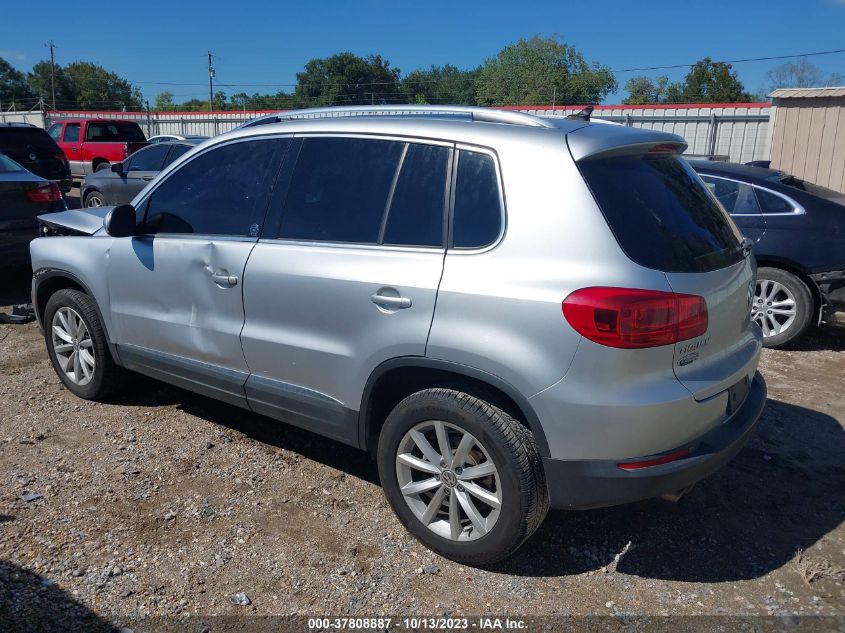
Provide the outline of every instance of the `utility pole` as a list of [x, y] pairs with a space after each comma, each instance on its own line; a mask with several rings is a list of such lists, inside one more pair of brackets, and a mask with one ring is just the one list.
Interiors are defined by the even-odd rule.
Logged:
[[55, 85], [55, 73], [54, 50], [55, 46], [52, 40], [47, 44], [50, 50], [51, 78], [52, 109], [56, 110]]
[[212, 63], [213, 56], [211, 52], [208, 52], [208, 66], [209, 88], [209, 112], [213, 111], [213, 78], [215, 72]]
[[553, 116], [555, 112], [556, 96], [556, 86], [554, 86], [553, 89], [552, 109], [552, 111]]

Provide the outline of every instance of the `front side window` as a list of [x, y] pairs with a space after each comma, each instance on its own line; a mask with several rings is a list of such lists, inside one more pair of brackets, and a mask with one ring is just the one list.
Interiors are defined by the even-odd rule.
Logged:
[[54, 141], [59, 142], [61, 135], [61, 124], [53, 124], [49, 129], [48, 134]]
[[148, 196], [145, 216], [145, 230], [150, 233], [189, 233], [209, 235], [257, 236], [265, 214], [272, 183], [287, 141], [286, 139], [260, 139], [233, 143], [211, 149], [189, 161], [173, 172]]
[[64, 142], [78, 142], [80, 137], [80, 123], [69, 123], [65, 125], [64, 138]]
[[502, 213], [499, 183], [493, 158], [487, 154], [462, 150], [459, 155], [455, 191], [453, 227], [453, 245], [457, 248], [476, 248], [489, 245], [496, 240], [502, 230]]
[[128, 160], [126, 168], [126, 172], [135, 171], [151, 171], [156, 172], [161, 170], [163, 162], [170, 148], [165, 145], [155, 145], [143, 149], [133, 154]]
[[701, 178], [716, 197], [728, 213], [732, 215], [755, 215], [761, 212], [752, 186], [736, 181], [702, 175]]

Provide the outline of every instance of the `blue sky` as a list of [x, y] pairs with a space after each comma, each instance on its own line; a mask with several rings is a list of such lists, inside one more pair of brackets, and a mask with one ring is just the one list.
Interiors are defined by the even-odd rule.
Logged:
[[[179, 101], [194, 97], [207, 97], [206, 51], [214, 52], [217, 82], [231, 84], [293, 84], [306, 61], [345, 50], [361, 55], [379, 53], [404, 72], [434, 64], [452, 63], [460, 67], [475, 67], [509, 43], [534, 34], [557, 35], [583, 53], [589, 61], [599, 61], [614, 69], [691, 63], [707, 55], [715, 59], [735, 59], [845, 48], [845, 0], [712, 0], [708, 2], [671, 1], [535, 2], [459, 2], [383, 0], [296, 2], [273, 2], [262, 8], [253, 3], [185, 0], [97, 3], [96, 9], [71, 10], [65, 1], [42, 0], [36, 13], [46, 17], [37, 20], [30, 4], [5, 2], [0, 23], [0, 55], [22, 71], [50, 55], [44, 42], [54, 40], [58, 64], [79, 60], [94, 61], [136, 83], [151, 102], [160, 91], [171, 90]], [[748, 90], [755, 92], [766, 87], [765, 73], [779, 61], [741, 63], [734, 66]], [[826, 71], [845, 75], [845, 53], [809, 59]], [[285, 86], [226, 88], [227, 92], [275, 92]], [[687, 69], [632, 74], [667, 74], [673, 79], [682, 79]], [[621, 90], [606, 101], [616, 103], [625, 95]], [[158, 86], [157, 81], [199, 85]], [[621, 87], [632, 73], [617, 74]]]

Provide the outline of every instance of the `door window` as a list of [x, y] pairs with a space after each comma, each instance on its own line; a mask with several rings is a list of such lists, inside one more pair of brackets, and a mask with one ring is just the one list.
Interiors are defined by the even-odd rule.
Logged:
[[409, 144], [404, 157], [390, 205], [383, 234], [382, 243], [392, 245], [443, 246], [443, 222], [446, 203], [446, 178], [449, 162], [450, 149], [442, 146], [415, 144]]
[[258, 139], [219, 146], [197, 156], [174, 171], [148, 196], [145, 217], [145, 230], [151, 233], [184, 233], [257, 237], [263, 222], [272, 183], [287, 140], [283, 139]]
[[453, 243], [456, 248], [476, 248], [490, 245], [499, 235], [502, 228], [502, 213], [499, 183], [493, 158], [487, 154], [462, 150], [459, 154], [455, 195], [453, 226]]
[[374, 244], [378, 242], [383, 217], [405, 144], [400, 142], [349, 138], [305, 138], [292, 177], [283, 213], [279, 237], [289, 239]]
[[51, 138], [58, 143], [61, 137], [61, 131], [62, 125], [57, 123], [58, 124], [54, 124], [49, 128], [48, 133]]
[[450, 152], [448, 147], [384, 140], [344, 138], [306, 138], [303, 143], [293, 174], [283, 213], [279, 237], [285, 239], [371, 244], [438, 246], [443, 244], [443, 222], [446, 205], [446, 186]]
[[131, 156], [127, 159], [126, 172], [137, 171], [147, 171], [156, 172], [161, 170], [163, 162], [170, 148], [165, 145], [153, 145], [153, 146], [142, 149]]
[[755, 215], [761, 212], [752, 186], [745, 183], [702, 175], [702, 179], [730, 215]]
[[69, 123], [65, 125], [64, 136], [64, 142], [78, 142], [80, 137], [80, 123]]

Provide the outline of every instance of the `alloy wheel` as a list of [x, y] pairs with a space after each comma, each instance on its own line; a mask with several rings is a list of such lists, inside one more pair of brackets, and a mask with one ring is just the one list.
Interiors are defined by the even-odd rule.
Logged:
[[791, 327], [797, 316], [797, 309], [795, 297], [787, 287], [776, 281], [768, 279], [758, 279], [756, 286], [751, 315], [753, 320], [759, 324], [763, 332], [764, 337], [769, 337], [781, 334]]
[[90, 208], [94, 208], [103, 206], [103, 201], [98, 195], [92, 195], [87, 198], [86, 203], [86, 207]]
[[93, 352], [93, 341], [82, 317], [73, 309], [69, 307], [61, 307], [54, 314], [51, 325], [51, 334], [54, 352], [59, 365], [66, 377], [75, 384], [82, 386], [88, 384], [94, 376], [96, 362]]
[[396, 458], [396, 470], [399, 487], [405, 501], [416, 517], [430, 530], [442, 537], [454, 541], [470, 541], [482, 537], [492, 529], [499, 517], [502, 501], [499, 473], [487, 450], [475, 437], [455, 425], [437, 419], [417, 424], [405, 434], [398, 447]]

